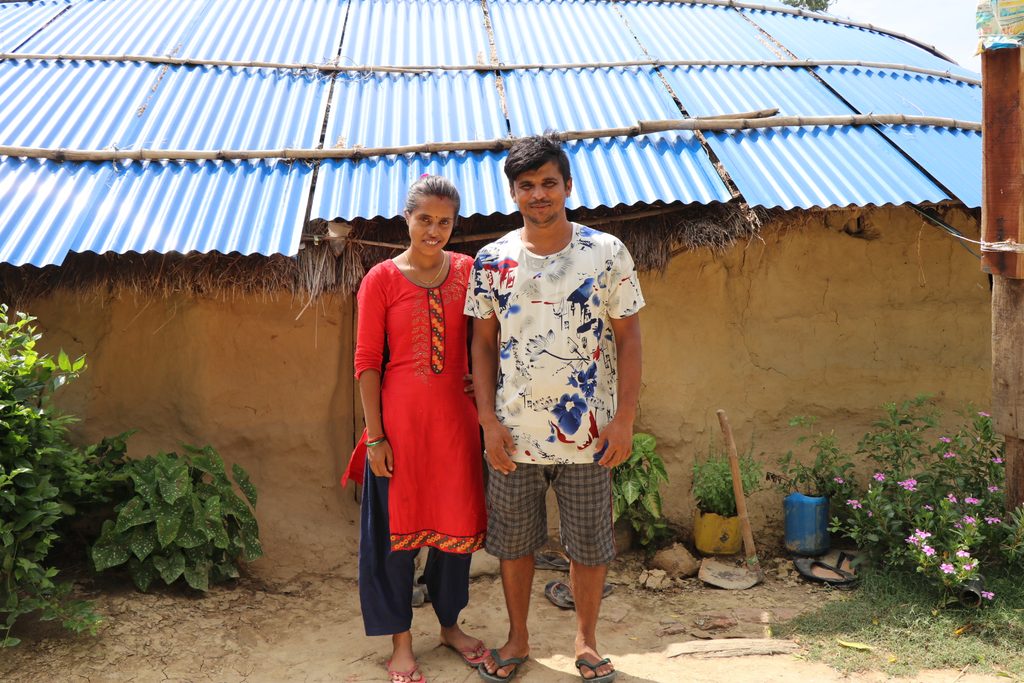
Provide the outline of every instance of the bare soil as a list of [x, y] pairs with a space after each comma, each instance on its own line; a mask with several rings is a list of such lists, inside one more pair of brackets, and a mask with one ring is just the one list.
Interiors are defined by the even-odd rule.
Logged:
[[[202, 596], [174, 588], [143, 594], [109, 579], [82, 579], [78, 591], [94, 600], [105, 621], [97, 636], [68, 634], [55, 624], [27, 621], [18, 625], [22, 644], [0, 655], [0, 681], [180, 682], [385, 681], [384, 663], [389, 647], [388, 638], [368, 638], [363, 634], [355, 582], [335, 575], [306, 573], [278, 583], [249, 576], [231, 587], [219, 587]], [[770, 637], [774, 626], [839, 595], [835, 590], [799, 581], [782, 561], [770, 563], [766, 582], [749, 590], [732, 592], [705, 587], [695, 579], [676, 580], [670, 588], [658, 592], [638, 587], [641, 565], [635, 556], [616, 560], [608, 579], [616, 588], [604, 601], [599, 636], [603, 652], [614, 659], [622, 683], [814, 681], [886, 681], [878, 672], [846, 676], [796, 654], [701, 659], [691, 655], [671, 657], [673, 645], [699, 638]], [[556, 683], [578, 681], [572, 659], [573, 613], [556, 608], [543, 597], [543, 585], [560, 573], [537, 570], [530, 622], [533, 651], [517, 680]], [[417, 654], [424, 676], [433, 683], [480, 681], [477, 675], [449, 650], [438, 646], [437, 624], [429, 604], [416, 610], [413, 629]], [[490, 574], [473, 579], [470, 605], [463, 613], [463, 628], [495, 647], [503, 641], [506, 624], [500, 580]], [[976, 683], [1002, 680], [958, 671], [934, 671], [920, 673], [913, 681]]]

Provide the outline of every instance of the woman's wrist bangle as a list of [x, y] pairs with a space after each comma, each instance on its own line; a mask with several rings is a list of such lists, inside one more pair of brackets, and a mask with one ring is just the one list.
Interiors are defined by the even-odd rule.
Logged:
[[387, 441], [386, 435], [384, 435], [372, 440], [368, 440], [366, 444], [367, 448], [377, 446]]

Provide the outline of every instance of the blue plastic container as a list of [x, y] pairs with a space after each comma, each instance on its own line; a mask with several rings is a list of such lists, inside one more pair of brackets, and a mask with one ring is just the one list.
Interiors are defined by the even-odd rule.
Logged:
[[794, 492], [784, 498], [785, 547], [792, 553], [805, 556], [820, 555], [828, 551], [830, 546], [829, 521], [829, 499], [825, 497], [813, 497]]

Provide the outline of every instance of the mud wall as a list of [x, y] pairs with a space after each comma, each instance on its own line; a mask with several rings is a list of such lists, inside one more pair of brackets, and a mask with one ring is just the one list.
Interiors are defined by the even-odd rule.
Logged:
[[[637, 428], [655, 434], [671, 477], [666, 513], [688, 528], [692, 517], [691, 466], [713, 439], [720, 443], [715, 408], [728, 410], [741, 449], [750, 449], [770, 469], [795, 440], [786, 422], [796, 414], [815, 414], [842, 436], [859, 435], [877, 415], [879, 404], [926, 392], [938, 395], [950, 410], [969, 400], [986, 406], [989, 395], [989, 286], [975, 259], [941, 231], [925, 224], [909, 208], [789, 217], [764, 229], [762, 238], [737, 245], [722, 256], [699, 250], [675, 257], [665, 273], [641, 278], [648, 305], [641, 315], [645, 349], [644, 382]], [[351, 370], [352, 300], [330, 297], [307, 309], [289, 298], [213, 300], [114, 297], [60, 292], [27, 306], [46, 332], [45, 347], [88, 356], [88, 371], [59, 398], [63, 408], [82, 417], [76, 436], [89, 441], [128, 429], [139, 430], [130, 442], [132, 456], [177, 448], [180, 442], [214, 445], [228, 461], [243, 464], [261, 491], [257, 512], [267, 556], [252, 566], [253, 572], [286, 577], [301, 571], [331, 570], [354, 576], [358, 510], [351, 491], [336, 485], [358, 421]], [[750, 505], [756, 533], [767, 546], [778, 540], [779, 493], [756, 493]], [[977, 240], [977, 223], [962, 213], [948, 219]]]

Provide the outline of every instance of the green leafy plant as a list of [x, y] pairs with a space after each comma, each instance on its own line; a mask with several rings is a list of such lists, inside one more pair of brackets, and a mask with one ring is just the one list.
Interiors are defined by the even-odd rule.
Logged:
[[806, 428], [807, 433], [797, 438], [797, 445], [809, 444], [809, 450], [814, 456], [810, 464], [800, 461], [792, 450], [779, 458], [780, 475], [773, 478], [785, 492], [796, 491], [810, 496], [841, 497], [853, 489], [853, 458], [839, 447], [838, 440], [834, 433], [815, 432], [816, 417], [798, 416], [790, 420], [789, 426]]
[[[728, 457], [710, 448], [708, 457], [701, 461], [695, 461], [693, 468], [693, 496], [700, 512], [716, 514], [723, 517], [735, 517], [737, 512], [731, 468]], [[748, 496], [758, 490], [763, 476], [761, 465], [748, 454], [739, 458], [740, 474], [744, 495]]]
[[[996, 571], [1007, 569], [1018, 572], [1024, 565], [1024, 509], [1005, 513], [1003, 444], [987, 413], [969, 408], [961, 413], [962, 421], [948, 432], [935, 434], [940, 415], [931, 398], [923, 396], [899, 403], [888, 403], [883, 406], [884, 415], [859, 442], [858, 452], [874, 465], [865, 486], [851, 492], [842, 504], [844, 514], [833, 517], [831, 529], [848, 537], [883, 567], [913, 570], [927, 578], [947, 600], [965, 582], [979, 577], [984, 567]], [[987, 601], [995, 598], [994, 592], [981, 593]]]
[[651, 434], [638, 433], [633, 436], [631, 453], [629, 459], [613, 469], [613, 517], [616, 521], [621, 517], [627, 519], [636, 532], [639, 545], [644, 548], [651, 548], [669, 535], [668, 525], [662, 513], [661, 484], [669, 481], [663, 460], [656, 452], [656, 440]]
[[84, 367], [84, 358], [72, 361], [62, 350], [55, 359], [35, 349], [40, 336], [32, 324], [33, 317], [20, 312], [10, 316], [8, 306], [0, 304], [0, 615], [5, 615], [0, 628], [0, 647], [16, 645], [18, 640], [10, 635], [11, 629], [20, 616], [37, 611], [42, 619], [61, 619], [65, 627], [76, 631], [95, 630], [99, 620], [86, 602], [69, 600], [70, 584], [54, 580], [58, 572], [48, 557], [60, 536], [57, 526], [75, 510], [74, 504], [92, 495], [100, 486], [89, 471], [91, 459], [67, 441], [67, 426], [74, 418], [59, 414], [50, 402], [51, 392], [75, 377]]
[[251, 563], [262, 555], [257, 523], [252, 508], [256, 503], [257, 493], [246, 472], [237, 464], [232, 466], [233, 479], [245, 498], [237, 495], [219, 454], [211, 447], [197, 448], [185, 446], [185, 454], [162, 453], [126, 464], [132, 489], [131, 497], [116, 507], [117, 519], [104, 522], [100, 536], [92, 548], [91, 554], [96, 570], [100, 571], [126, 564], [136, 587], [145, 592], [157, 576], [169, 585], [182, 578], [193, 589], [204, 591], [213, 583], [237, 577], [239, 558]]

